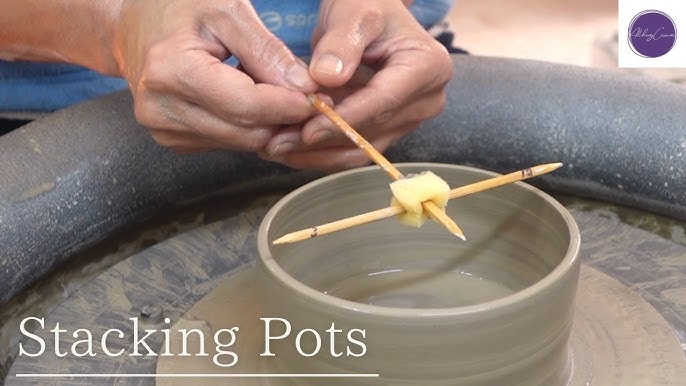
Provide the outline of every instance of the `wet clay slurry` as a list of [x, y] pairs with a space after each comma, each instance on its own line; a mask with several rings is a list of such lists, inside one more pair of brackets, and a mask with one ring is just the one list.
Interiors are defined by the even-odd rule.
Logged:
[[483, 303], [504, 297], [513, 294], [514, 290], [494, 280], [478, 276], [468, 272], [452, 271], [445, 272], [414, 269], [390, 269], [384, 271], [370, 272], [354, 276], [333, 285], [324, 292], [335, 297], [366, 304], [391, 307], [412, 308], [440, 308], [464, 306]]

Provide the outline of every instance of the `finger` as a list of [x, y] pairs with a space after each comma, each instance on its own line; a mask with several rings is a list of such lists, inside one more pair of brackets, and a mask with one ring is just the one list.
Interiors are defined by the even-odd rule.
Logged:
[[[342, 102], [337, 108], [338, 112], [352, 124], [358, 124], [370, 120], [375, 116], [392, 115], [418, 95], [442, 89], [452, 76], [452, 68], [450, 56], [444, 47], [424, 32], [406, 28], [393, 32], [393, 39], [387, 37], [376, 42], [365, 51], [365, 60], [375, 61], [382, 66], [365, 86]], [[319, 118], [319, 127], [304, 128], [304, 143], [310, 143], [316, 131], [325, 127], [327, 123]]]
[[[141, 96], [135, 102], [136, 116], [143, 125], [151, 129], [153, 136], [158, 143], [168, 147], [183, 147], [186, 141], [197, 145], [241, 151], [257, 151], [262, 149], [268, 142], [277, 130], [277, 126], [247, 127], [236, 126], [217, 117], [198, 105], [176, 98], [171, 98], [167, 96], [155, 96], [146, 98]], [[146, 103], [140, 100], [151, 99]]]
[[216, 142], [192, 133], [158, 129], [150, 129], [149, 131], [151, 136], [159, 145], [182, 152], [188, 152], [209, 149], [215, 149], [219, 147]]
[[301, 133], [302, 125], [293, 125], [279, 130], [264, 147], [262, 156], [266, 158], [272, 158], [279, 157], [291, 152], [301, 150], [303, 149], [304, 145], [301, 140]]
[[[400, 131], [406, 134], [420, 125], [422, 121], [437, 116], [444, 108], [446, 101], [445, 94], [440, 90], [419, 96], [414, 100], [398, 109], [368, 116], [363, 114], [363, 119], [350, 118], [349, 114], [342, 107], [336, 107], [336, 111], [357, 131], [364, 137], [370, 141], [394, 131]], [[346, 137], [323, 114], [313, 118], [304, 125], [302, 131], [302, 142], [308, 145], [325, 145], [334, 146], [345, 141], [351, 141]]]
[[[302, 141], [302, 124], [298, 124], [294, 125], [291, 125], [281, 128], [270, 140], [264, 148], [264, 157], [273, 157], [280, 156], [289, 152], [299, 150], [303, 150], [305, 146]], [[318, 94], [321, 101], [329, 106], [333, 106], [334, 104], [332, 99], [328, 95]]]
[[138, 87], [138, 94], [149, 93], [170, 94], [205, 107], [210, 112], [228, 122], [237, 126], [259, 126], [301, 122], [311, 116], [315, 111], [303, 93], [268, 84], [256, 84], [247, 74], [225, 64], [205, 51], [197, 51], [178, 56], [168, 55], [172, 43], [165, 42], [152, 49], [141, 82], [142, 87]]
[[[419, 127], [421, 123], [420, 121], [403, 121], [401, 122], [390, 122], [387, 124], [376, 127], [372, 130], [363, 130], [359, 132], [365, 139], [371, 143], [378, 141], [381, 138], [389, 136], [399, 138], [408, 134]], [[312, 150], [321, 148], [340, 147], [344, 146], [357, 147], [348, 137], [341, 133], [335, 133], [337, 134], [314, 144], [308, 145], [301, 145], [300, 150]], [[383, 149], [376, 149], [381, 151]]]
[[[378, 130], [369, 133], [363, 132], [362, 135], [372, 144], [377, 143], [385, 147], [375, 149], [382, 152], [386, 149], [387, 144], [394, 142], [420, 127], [421, 122], [417, 121], [408, 122], [404, 121], [396, 123], [389, 123], [388, 127], [382, 127]], [[310, 151], [323, 148], [346, 147], [358, 147], [349, 139], [341, 135], [313, 145], [303, 145], [301, 151]]]
[[352, 7], [348, 5], [341, 6], [335, 2], [331, 2], [320, 11], [320, 20], [316, 32], [314, 48], [310, 65], [310, 72], [313, 78], [318, 84], [329, 87], [336, 87], [345, 84], [351, 77], [360, 63], [365, 49], [383, 33], [385, 24], [384, 15], [373, 2], [358, 2]]
[[232, 1], [215, 17], [216, 22], [211, 24], [215, 36], [238, 58], [242, 65], [253, 78], [258, 81], [289, 88], [303, 92], [314, 92], [318, 86], [310, 76], [308, 66], [293, 54], [288, 47], [265, 27], [257, 14], [250, 1]]
[[[355, 71], [349, 81], [343, 85], [336, 87], [321, 87], [319, 90], [319, 95], [325, 95], [332, 103], [325, 102], [331, 107], [335, 106], [351, 95], [357, 90], [365, 86], [377, 71], [363, 64], [361, 64]], [[323, 97], [319, 98], [324, 101]]]
[[[339, 147], [334, 147], [320, 148], [313, 150], [298, 152], [293, 152], [281, 157], [270, 159], [273, 161], [279, 162], [293, 168], [302, 169], [313, 169], [331, 172], [369, 165], [373, 162], [363, 151], [354, 146], [343, 146]], [[369, 142], [382, 153], [386, 149], [400, 137], [396, 135], [388, 135]]]
[[[353, 127], [367, 127], [389, 119], [401, 113], [410, 102], [412, 94], [422, 95], [414, 85], [391, 85], [387, 83], [386, 87], [378, 85], [390, 77], [378, 75], [366, 87], [355, 92], [336, 107], [336, 111]], [[316, 117], [306, 124], [303, 129], [303, 142], [307, 144], [313, 143], [325, 137], [335, 130], [332, 123], [323, 117]], [[426, 110], [408, 110], [405, 114], [414, 115], [414, 120], [423, 120], [434, 116], [444, 108], [444, 95], [441, 88], [435, 100], [435, 108]]]
[[264, 159], [280, 163], [295, 169], [307, 169], [334, 172], [356, 167], [365, 166], [372, 162], [362, 151], [357, 148], [345, 147], [328, 148], [305, 152], [291, 153], [282, 157], [263, 157]]

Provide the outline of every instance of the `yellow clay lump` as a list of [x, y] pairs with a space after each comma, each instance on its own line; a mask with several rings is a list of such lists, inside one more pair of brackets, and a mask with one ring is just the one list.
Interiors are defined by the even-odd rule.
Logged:
[[429, 216], [423, 210], [422, 203], [426, 201], [431, 201], [439, 208], [445, 211], [445, 207], [449, 198], [450, 187], [445, 181], [430, 171], [426, 171], [415, 175], [409, 175], [405, 178], [392, 182], [390, 186], [393, 196], [391, 201], [391, 205], [400, 205], [405, 208], [406, 213], [399, 215], [401, 222], [407, 225], [420, 228]]

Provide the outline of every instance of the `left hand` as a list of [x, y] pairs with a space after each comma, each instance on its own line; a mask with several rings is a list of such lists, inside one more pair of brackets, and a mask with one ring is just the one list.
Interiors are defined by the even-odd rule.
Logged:
[[[400, 0], [355, 1], [347, 0], [323, 0], [320, 5], [319, 20], [313, 36], [313, 54], [310, 66], [310, 75], [316, 82], [325, 87], [319, 90], [333, 97], [336, 111], [379, 150], [383, 151], [400, 138], [418, 127], [422, 121], [438, 115], [445, 106], [445, 86], [452, 75], [451, 59], [446, 49], [421, 27]], [[360, 166], [370, 163], [366, 155], [340, 133], [326, 117], [318, 114], [303, 125], [283, 129], [269, 141], [262, 156], [296, 168], [310, 168], [332, 171]]]

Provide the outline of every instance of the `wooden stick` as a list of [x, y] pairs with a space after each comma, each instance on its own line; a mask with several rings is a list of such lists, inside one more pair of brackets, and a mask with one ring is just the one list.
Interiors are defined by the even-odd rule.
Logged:
[[[307, 239], [383, 219], [404, 213], [405, 209], [402, 206], [396, 205], [362, 214], [299, 231], [288, 234], [274, 241], [273, 244], [280, 244], [291, 243]], [[563, 163], [550, 163], [541, 165], [507, 174], [460, 187], [450, 190], [449, 199], [453, 199], [494, 188], [504, 185], [549, 173], [561, 167]]]
[[[363, 137], [356, 131], [341, 117], [332, 109], [324, 103], [314, 94], [309, 94], [308, 98], [315, 108], [316, 108], [338, 127], [350, 140], [369, 156], [371, 160], [381, 167], [393, 180], [397, 180], [403, 177], [402, 173], [378, 151]], [[423, 209], [428, 212], [435, 220], [443, 225], [452, 233], [463, 240], [466, 240], [464, 234], [457, 224], [431, 201], [422, 202]]]
[[558, 169], [564, 165], [561, 163], [548, 163], [521, 170], [482, 181], [456, 188], [450, 191], [449, 198], [450, 199], [458, 198], [504, 185], [515, 182], [546, 174]]

